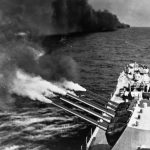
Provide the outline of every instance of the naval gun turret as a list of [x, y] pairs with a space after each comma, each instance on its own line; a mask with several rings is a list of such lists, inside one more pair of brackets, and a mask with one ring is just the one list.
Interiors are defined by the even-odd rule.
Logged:
[[[87, 99], [83, 97], [78, 96], [74, 94], [66, 93], [66, 95], [55, 94], [59, 97], [53, 99], [53, 104], [58, 107], [59, 107], [72, 114], [77, 116], [82, 119], [96, 126], [105, 131], [105, 134], [109, 145], [113, 146], [121, 135], [126, 127], [129, 120], [132, 114], [132, 107], [134, 102], [123, 102], [119, 104], [115, 102], [109, 101], [97, 102], [92, 100], [92, 98], [90, 97], [91, 99]], [[75, 108], [77, 109], [72, 109]], [[61, 101], [61, 105], [60, 103]]]

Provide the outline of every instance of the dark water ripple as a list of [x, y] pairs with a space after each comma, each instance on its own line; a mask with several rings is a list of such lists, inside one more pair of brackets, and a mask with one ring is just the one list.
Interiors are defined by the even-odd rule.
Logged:
[[[60, 52], [71, 56], [76, 60], [79, 65], [80, 69], [80, 76], [79, 83], [80, 83], [87, 88], [99, 94], [104, 98], [109, 99], [111, 94], [114, 90], [116, 85], [118, 76], [126, 64], [133, 62], [143, 63], [150, 67], [150, 28], [131, 28], [114, 32], [100, 33], [89, 34], [84, 36], [78, 37], [73, 37], [66, 40], [66, 45], [59, 49]], [[19, 109], [13, 112], [0, 112], [0, 149], [3, 150], [71, 150], [76, 150], [80, 149], [80, 145], [83, 141], [85, 136], [88, 132], [87, 123], [83, 122], [61, 110], [51, 106], [43, 106], [37, 105], [37, 102], [26, 101], [22, 100], [23, 105], [18, 105]]]

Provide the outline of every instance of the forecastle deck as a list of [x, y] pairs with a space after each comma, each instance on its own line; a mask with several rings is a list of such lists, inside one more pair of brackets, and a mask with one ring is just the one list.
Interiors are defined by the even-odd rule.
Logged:
[[127, 66], [124, 71], [120, 74], [116, 88], [116, 89], [112, 97], [111, 96], [111, 101], [116, 101], [114, 102], [120, 103], [125, 101], [128, 100], [128, 96], [126, 96], [130, 93], [125, 89], [128, 88], [131, 94], [137, 101], [136, 105], [134, 107], [133, 113], [131, 118], [125, 130], [116, 143], [113, 147], [109, 146], [106, 139], [105, 132], [97, 127], [94, 132], [89, 141], [87, 145], [87, 149], [90, 150], [111, 150], [109, 149], [116, 150], [135, 150], [139, 149], [143, 147], [150, 148], [150, 114], [150, 104], [148, 100], [144, 98], [143, 97], [144, 94], [149, 94], [149, 89], [150, 79], [149, 74], [148, 76], [149, 71], [147, 67], [142, 65], [137, 65], [139, 64], [135, 63]]

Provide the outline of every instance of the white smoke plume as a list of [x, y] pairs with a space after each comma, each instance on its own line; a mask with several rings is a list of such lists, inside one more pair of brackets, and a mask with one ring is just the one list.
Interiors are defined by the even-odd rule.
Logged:
[[86, 89], [77, 83], [75, 83], [71, 81], [64, 80], [63, 82], [56, 83], [57, 85], [69, 90], [74, 91], [80, 91], [85, 92], [86, 90]]
[[[26, 73], [19, 69], [18, 69], [16, 73], [16, 77], [13, 82], [12, 84], [9, 92], [11, 93], [15, 93], [16, 94], [24, 97], [28, 97], [33, 100], [38, 100], [47, 103], [51, 103], [51, 100], [47, 99], [57, 96], [53, 93], [57, 93], [62, 95], [66, 95], [66, 91], [63, 89], [58, 87], [50, 82], [47, 81], [43, 79], [39, 76], [36, 76], [30, 75]], [[49, 98], [46, 98], [47, 97]]]
[[56, 83], [52, 83], [41, 78], [40, 76], [30, 75], [26, 73], [20, 69], [19, 68], [16, 72], [16, 77], [13, 81], [11, 87], [9, 91], [12, 95], [14, 93], [16, 94], [24, 97], [28, 97], [33, 100], [38, 100], [45, 103], [50, 103], [53, 101], [49, 100], [54, 97], [58, 97], [56, 96], [57, 94], [61, 95], [65, 95], [68, 93], [75, 95], [76, 94], [72, 91], [85, 91], [87, 90], [78, 84], [71, 81], [64, 80], [63, 82]]

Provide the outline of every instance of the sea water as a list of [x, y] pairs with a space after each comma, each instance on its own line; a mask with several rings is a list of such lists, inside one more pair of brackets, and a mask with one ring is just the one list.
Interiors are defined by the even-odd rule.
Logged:
[[[110, 94], [114, 92], [117, 83], [117, 79], [120, 73], [124, 68], [128, 64], [134, 62], [145, 64], [150, 68], [150, 28], [131, 28], [127, 29], [123, 29], [113, 32], [107, 32], [93, 33], [87, 34], [80, 36], [66, 37], [63, 41], [63, 45], [57, 47], [57, 51], [60, 53], [71, 56], [77, 63], [79, 68], [79, 74], [80, 78], [78, 80], [79, 83], [86, 88], [98, 94], [103, 98], [108, 99], [110, 98]], [[11, 111], [0, 112], [0, 149], [3, 150], [76, 150], [80, 149], [81, 144], [84, 142], [85, 138], [89, 131], [89, 124], [81, 120], [76, 117], [69, 114], [51, 105], [42, 104], [36, 101], [32, 101], [27, 98], [18, 97], [17, 99], [16, 110], [11, 112]]]

